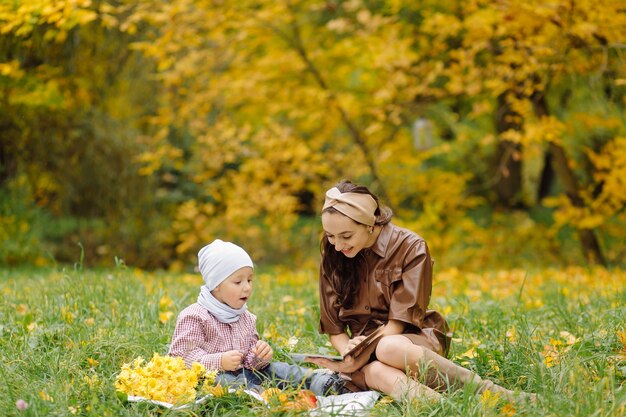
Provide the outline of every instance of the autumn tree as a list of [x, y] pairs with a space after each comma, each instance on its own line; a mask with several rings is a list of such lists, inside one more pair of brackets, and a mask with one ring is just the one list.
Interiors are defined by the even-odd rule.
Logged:
[[[551, 207], [553, 227], [545, 231], [531, 220], [524, 234], [517, 227], [511, 235], [555, 242], [558, 230], [576, 229], [587, 261], [604, 263], [600, 237], [620, 239], [624, 220], [623, 183], [613, 178], [621, 173], [623, 150], [625, 12], [618, 2], [589, 0], [521, 3], [503, 0], [437, 1], [345, 1], [277, 0], [224, 2], [204, 0], [66, 1], [0, 2], [0, 85], [3, 89], [0, 118], [5, 134], [0, 139], [0, 179], [20, 183], [27, 177], [38, 205], [57, 215], [88, 221], [93, 244], [105, 256], [117, 240], [123, 252], [144, 258], [145, 265], [190, 260], [201, 245], [216, 237], [238, 241], [261, 258], [276, 260], [316, 245], [318, 226], [316, 215], [324, 189], [342, 177], [368, 183], [397, 213], [399, 222], [425, 232], [435, 251], [443, 253], [460, 244], [470, 248], [490, 245], [490, 236], [479, 229], [500, 212], [512, 218], [539, 205]], [[454, 260], [461, 264], [472, 257], [469, 250]]]
[[[140, 234], [153, 235], [149, 223], [158, 219], [150, 190], [151, 179], [137, 175], [138, 166], [133, 159], [140, 149], [135, 139], [141, 131], [144, 117], [152, 111], [149, 98], [157, 89], [148, 79], [151, 62], [128, 47], [133, 38], [128, 30], [119, 31], [120, 18], [127, 14], [124, 2], [37, 0], [37, 1], [0, 1], [0, 131], [0, 187], [8, 189], [18, 187], [29, 192], [33, 207], [48, 214], [43, 237], [57, 244], [54, 254], [58, 260], [74, 261], [79, 258], [80, 242], [91, 259], [116, 256], [137, 261], [138, 252], [150, 253], [150, 246], [134, 237]], [[7, 239], [19, 239], [19, 234], [34, 226], [29, 220], [25, 229], [17, 227]], [[19, 218], [28, 214], [18, 212], [4, 214], [8, 218]], [[154, 217], [141, 217], [152, 210]]]
[[[443, 55], [447, 57], [437, 76], [446, 80], [445, 86], [456, 86], [457, 92], [474, 99], [483, 94], [498, 98], [487, 110], [495, 109], [498, 140], [498, 196], [509, 201], [520, 188], [520, 169], [525, 155], [532, 152], [529, 148], [540, 148], [552, 166], [544, 166], [544, 170], [554, 170], [567, 200], [558, 200], [561, 212], [575, 212], [586, 215], [569, 217], [569, 222], [559, 222], [577, 228], [585, 258], [592, 263], [605, 263], [595, 229], [621, 211], [602, 209], [602, 216], [591, 207], [598, 206], [587, 189], [595, 189], [603, 185], [594, 181], [594, 164], [585, 164], [585, 149], [595, 152], [624, 134], [618, 108], [623, 108], [623, 44], [626, 34], [626, 15], [622, 4], [612, 1], [542, 2], [474, 1], [427, 13], [425, 29], [433, 44], [455, 45]], [[597, 128], [590, 126], [583, 132], [572, 132], [575, 120], [585, 117], [606, 119], [603, 123], [616, 127], [608, 131], [598, 126], [605, 134], [597, 136]], [[597, 106], [583, 109], [587, 116], [581, 112], [579, 100], [571, 99], [574, 88], [580, 90], [578, 99], [591, 98]], [[576, 173], [575, 165], [588, 168]]]
[[[574, 85], [593, 95], [599, 85], [614, 92], [598, 101], [622, 107], [620, 87], [624, 11], [614, 2], [519, 3], [506, 1], [434, 2], [381, 2], [249, 1], [219, 3], [200, 1], [144, 2], [135, 9], [134, 22], [147, 22], [159, 32], [136, 46], [156, 61], [159, 78], [168, 91], [154, 125], [153, 146], [160, 150], [142, 155], [146, 174], [173, 173], [178, 184], [187, 184], [192, 191], [179, 209], [172, 236], [182, 254], [217, 234], [270, 243], [295, 221], [297, 213], [315, 212], [323, 187], [341, 176], [369, 182], [401, 214], [417, 213], [443, 236], [453, 223], [472, 229], [464, 214], [481, 202], [471, 193], [481, 182], [485, 201], [529, 204], [519, 195], [527, 164], [533, 159], [551, 160], [559, 182], [573, 207], [587, 210], [592, 204], [580, 195], [584, 187], [595, 185], [593, 163], [578, 171], [571, 169], [589, 154], [575, 151], [586, 144], [567, 130], [585, 98], [567, 101], [567, 86]], [[578, 229], [586, 259], [592, 262], [604, 262], [593, 224], [571, 220], [562, 224]], [[412, 126], [421, 119], [434, 121], [433, 139], [427, 148], [413, 146]], [[435, 184], [443, 179], [451, 191], [443, 195]], [[620, 128], [602, 139], [604, 146], [616, 138]], [[621, 212], [616, 210], [602, 215], [604, 222]], [[496, 172], [490, 171], [486, 160], [495, 160]], [[559, 199], [559, 214], [569, 210]]]
[[[180, 239], [179, 250], [184, 252], [217, 234], [247, 239], [249, 245], [278, 239], [295, 220], [295, 214], [317, 212], [324, 187], [343, 177], [371, 182], [387, 203], [396, 206], [406, 205], [429, 182], [420, 180], [414, 171], [428, 155], [414, 152], [408, 124], [419, 105], [413, 99], [423, 84], [410, 70], [417, 57], [412, 44], [412, 29], [391, 16], [376, 15], [358, 2], [336, 6], [330, 3], [306, 2], [243, 2], [220, 4], [197, 1], [155, 4], [138, 8], [137, 13], [160, 30], [160, 37], [138, 46], [158, 62], [160, 79], [168, 86], [168, 101], [155, 125], [162, 126], [158, 137], [168, 138], [173, 130], [186, 130], [194, 139], [177, 155], [172, 141], [157, 141], [167, 149], [159, 154], [146, 154], [144, 158], [147, 167], [160, 171], [162, 164], [180, 164], [180, 181], [193, 183], [200, 192], [181, 205], [175, 232]], [[383, 178], [402, 172], [411, 174], [392, 185]], [[408, 185], [409, 195], [392, 195], [403, 183]], [[166, 153], [174, 158], [168, 162], [160, 156]], [[464, 199], [454, 203], [464, 207]]]

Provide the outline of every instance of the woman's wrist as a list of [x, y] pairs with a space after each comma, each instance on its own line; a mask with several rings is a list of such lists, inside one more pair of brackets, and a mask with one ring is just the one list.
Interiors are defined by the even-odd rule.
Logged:
[[335, 348], [335, 350], [341, 354], [344, 351], [348, 344], [350, 339], [348, 335], [346, 333], [342, 333], [342, 334], [335, 335], [331, 335], [330, 338], [331, 345]]

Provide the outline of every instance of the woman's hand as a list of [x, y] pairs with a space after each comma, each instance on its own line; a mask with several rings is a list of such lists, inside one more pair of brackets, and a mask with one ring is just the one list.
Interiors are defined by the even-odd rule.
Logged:
[[264, 361], [270, 361], [273, 355], [273, 351], [270, 345], [266, 342], [262, 340], [258, 340], [254, 348], [253, 352], [256, 357]]
[[342, 353], [342, 356], [344, 356], [355, 347], [363, 341], [366, 337], [367, 336], [357, 336], [357, 337], [350, 339], [346, 345]]
[[221, 360], [221, 366], [223, 370], [228, 371], [234, 371], [241, 367], [242, 359], [243, 359], [243, 355], [240, 351], [236, 350], [227, 351], [222, 353]]
[[[379, 328], [374, 333], [367, 336], [358, 336], [351, 339], [344, 333], [336, 335], [331, 335], [331, 342], [335, 348], [343, 353], [343, 359], [340, 361], [334, 361], [329, 359], [317, 357], [306, 357], [303, 359], [307, 362], [313, 363], [336, 372], [347, 373], [351, 373], [359, 369], [368, 363], [377, 346], [378, 342], [383, 336], [383, 332], [386, 328]], [[353, 348], [363, 342], [367, 337], [372, 338], [366, 345], [353, 354], [348, 354]], [[343, 349], [340, 348], [343, 344]]]
[[359, 361], [357, 361], [351, 356], [347, 356], [341, 361], [336, 361], [324, 358], [316, 357], [305, 357], [304, 359], [306, 362], [313, 363], [317, 365], [328, 369], [332, 371], [343, 373], [351, 373], [359, 369], [367, 363], [368, 357], [359, 357]]
[[324, 358], [316, 357], [306, 357], [303, 359], [307, 362], [313, 363], [336, 372], [346, 373], [350, 373], [354, 372], [367, 364], [371, 355], [376, 347], [375, 343], [368, 346], [355, 357], [352, 355], [344, 355], [348, 352], [355, 346], [359, 344], [366, 336], [359, 336], [349, 340], [344, 350], [343, 360], [339, 361], [336, 361]]

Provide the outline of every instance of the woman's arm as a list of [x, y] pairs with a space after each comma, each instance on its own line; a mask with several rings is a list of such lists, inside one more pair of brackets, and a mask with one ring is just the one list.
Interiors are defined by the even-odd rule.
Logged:
[[340, 333], [342, 334], [330, 335], [330, 341], [333, 347], [341, 354], [342, 354], [348, 350], [350, 340], [349, 336], [345, 333]]
[[389, 308], [389, 319], [403, 322], [407, 324], [411, 324], [418, 328], [422, 327], [422, 323], [429, 304], [432, 288], [432, 261], [426, 244], [422, 239], [404, 254], [404, 258], [401, 275], [394, 277], [394, 279]]

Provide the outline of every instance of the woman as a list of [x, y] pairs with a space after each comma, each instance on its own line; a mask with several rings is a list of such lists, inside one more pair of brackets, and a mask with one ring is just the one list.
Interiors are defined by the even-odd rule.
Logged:
[[[471, 383], [475, 385], [479, 393], [489, 390], [509, 399], [513, 399], [513, 392], [497, 385], [446, 359], [451, 338], [446, 321], [438, 312], [427, 309], [430, 300], [432, 284], [432, 261], [425, 241], [418, 234], [391, 224], [392, 211], [379, 205], [378, 198], [365, 187], [344, 180], [327, 191], [321, 217], [324, 233], [321, 243], [322, 259], [320, 271], [320, 332], [330, 334], [330, 342], [339, 353], [345, 354], [380, 326], [384, 325], [379, 342], [371, 345], [370, 352], [357, 358], [347, 355], [341, 363], [319, 358], [308, 358], [309, 361], [344, 374], [351, 390], [376, 389], [399, 400], [404, 397], [437, 399], [440, 395], [434, 390]], [[425, 385], [417, 381], [416, 377], [421, 375]]]

